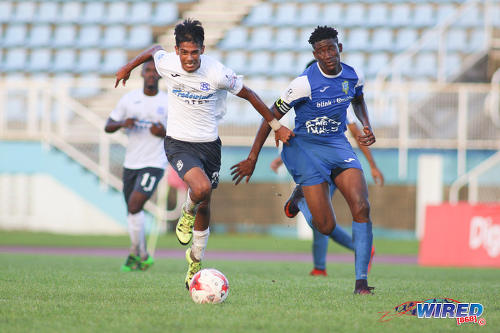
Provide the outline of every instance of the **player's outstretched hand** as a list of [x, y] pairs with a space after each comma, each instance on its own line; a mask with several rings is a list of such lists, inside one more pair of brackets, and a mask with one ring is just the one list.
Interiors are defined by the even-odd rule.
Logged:
[[123, 80], [123, 86], [125, 86], [126, 81], [129, 79], [130, 75], [130, 73], [126, 67], [125, 66], [121, 68], [120, 68], [116, 74], [116, 78], [115, 87], [116, 88], [121, 80]]
[[364, 135], [358, 136], [357, 139], [358, 141], [361, 145], [368, 146], [372, 144], [376, 141], [375, 138], [375, 137], [370, 127], [364, 125], [363, 130]]
[[246, 183], [248, 183], [254, 171], [257, 160], [249, 159], [247, 157], [247, 159], [240, 162], [236, 164], [231, 167], [231, 175], [233, 176], [232, 181], [234, 181], [236, 186], [237, 185], [246, 177]]
[[375, 167], [371, 169], [371, 173], [374, 180], [377, 185], [382, 186], [384, 185], [384, 177], [381, 171], [376, 167]]
[[279, 167], [283, 164], [283, 162], [280, 155], [271, 162], [270, 167], [275, 173], [279, 173], [278, 172]]
[[150, 128], [150, 133], [155, 136], [160, 137], [165, 137], [166, 131], [164, 126], [160, 123], [153, 123]]
[[285, 126], [281, 126], [276, 132], [275, 130], [275, 137], [276, 147], [280, 146], [279, 145], [279, 141], [281, 141], [285, 144], [289, 145], [288, 141], [293, 137], [296, 135], [289, 129]]

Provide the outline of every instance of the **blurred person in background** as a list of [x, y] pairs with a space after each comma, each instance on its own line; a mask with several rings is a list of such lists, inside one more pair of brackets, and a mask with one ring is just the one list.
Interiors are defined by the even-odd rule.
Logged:
[[[367, 187], [361, 165], [345, 134], [347, 109], [351, 104], [355, 114], [363, 126], [363, 134], [357, 137], [358, 144], [368, 146], [375, 142], [375, 137], [372, 131], [363, 94], [363, 80], [352, 67], [340, 61], [342, 46], [338, 41], [338, 31], [332, 27], [318, 26], [312, 33], [309, 39], [317, 63], [307, 68], [300, 76], [293, 80], [272, 107], [275, 117], [280, 118], [288, 112], [291, 108], [295, 108], [295, 137], [290, 140], [290, 144], [283, 147], [282, 158], [284, 163], [296, 184], [300, 185], [312, 217], [312, 225], [324, 235], [330, 235], [336, 227], [336, 220], [333, 210], [330, 193], [330, 185], [336, 185], [348, 203], [353, 218], [352, 227], [352, 239], [355, 255], [355, 283], [354, 294], [365, 295], [373, 294], [373, 287], [368, 286], [367, 277], [373, 242], [373, 238]], [[237, 185], [245, 176], [247, 183], [252, 174], [260, 151], [270, 131], [269, 127], [264, 121], [260, 127], [251, 150], [246, 160], [232, 166], [233, 179]]]
[[163, 175], [167, 162], [163, 146], [163, 140], [166, 134], [167, 116], [167, 95], [158, 89], [158, 82], [160, 78], [153, 61], [149, 61], [143, 64], [141, 75], [143, 79], [143, 88], [131, 91], [122, 97], [110, 115], [105, 126], [105, 131], [112, 134], [123, 127], [129, 139], [123, 166], [123, 192], [128, 211], [127, 220], [131, 244], [130, 253], [122, 267], [121, 271], [147, 270], [154, 262], [154, 258], [147, 253], [145, 230], [145, 218], [143, 208], [147, 200], [151, 197]]
[[181, 216], [176, 227], [176, 236], [181, 245], [187, 245], [192, 241], [191, 247], [186, 250], [186, 259], [188, 266], [185, 283], [187, 289], [194, 274], [200, 270], [209, 235], [210, 210], [211, 192], [218, 186], [221, 161], [221, 141], [218, 135], [218, 123], [228, 91], [250, 102], [259, 113], [274, 130], [276, 142], [280, 141], [287, 142], [294, 132], [281, 125], [257, 94], [243, 84], [242, 78], [236, 75], [233, 71], [214, 59], [204, 55], [204, 30], [200, 22], [196, 20], [187, 19], [175, 26], [175, 53], [168, 53], [159, 45], [151, 47], [141, 53], [117, 72], [115, 87], [123, 80], [123, 85], [129, 77], [131, 71], [145, 61], [154, 60], [157, 70], [165, 80], [168, 87], [169, 105], [169, 118], [165, 143], [165, 149], [169, 162], [189, 188], [187, 198], [182, 210]]

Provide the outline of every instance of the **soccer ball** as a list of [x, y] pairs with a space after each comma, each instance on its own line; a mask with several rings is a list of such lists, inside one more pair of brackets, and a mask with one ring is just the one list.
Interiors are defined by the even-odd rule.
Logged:
[[190, 295], [194, 302], [198, 304], [210, 303], [214, 304], [221, 303], [227, 298], [229, 291], [229, 283], [224, 274], [217, 270], [212, 268], [202, 269], [193, 276], [189, 286]]

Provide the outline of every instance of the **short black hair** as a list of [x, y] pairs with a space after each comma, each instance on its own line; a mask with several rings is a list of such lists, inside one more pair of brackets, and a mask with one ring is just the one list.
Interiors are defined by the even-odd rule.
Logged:
[[175, 36], [176, 46], [180, 46], [180, 43], [187, 42], [193, 42], [200, 46], [203, 46], [204, 40], [204, 30], [200, 21], [187, 18], [183, 22], [176, 25], [174, 33]]
[[338, 31], [334, 28], [326, 26], [317, 26], [313, 32], [312, 32], [308, 41], [313, 47], [316, 42], [317, 42], [328, 39], [333, 39], [337, 44], [338, 42]]

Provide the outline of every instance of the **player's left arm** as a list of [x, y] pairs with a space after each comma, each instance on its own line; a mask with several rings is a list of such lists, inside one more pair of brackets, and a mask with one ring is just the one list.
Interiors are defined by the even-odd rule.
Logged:
[[364, 146], [368, 146], [376, 142], [375, 137], [372, 131], [371, 125], [368, 116], [367, 107], [362, 93], [358, 94], [351, 101], [351, 105], [356, 116], [359, 120], [363, 126], [363, 131], [362, 135], [357, 136], [357, 140], [359, 144]]
[[271, 127], [275, 132], [275, 136], [276, 146], [278, 146], [278, 141], [282, 141], [283, 143], [288, 144], [289, 139], [294, 136], [293, 132], [285, 126], [281, 125], [278, 120], [261, 99], [254, 91], [244, 85], [243, 84], [242, 89], [235, 95], [246, 100], [250, 102], [253, 106]]
[[[372, 176], [376, 184], [383, 186], [384, 182], [384, 177], [382, 173], [377, 166], [374, 158], [369, 147], [362, 145], [357, 141], [359, 148], [368, 161], [370, 166]], [[358, 127], [355, 123], [349, 123], [347, 126], [353, 137], [356, 138], [362, 135], [362, 133]]]
[[117, 87], [120, 81], [122, 81], [124, 86], [127, 80], [129, 79], [131, 71], [138, 66], [145, 62], [153, 59], [153, 55], [158, 51], [163, 50], [162, 46], [158, 45], [155, 45], [150, 48], [141, 52], [140, 54], [123, 66], [117, 71], [116, 76], [115, 88]]

